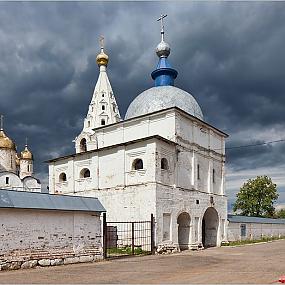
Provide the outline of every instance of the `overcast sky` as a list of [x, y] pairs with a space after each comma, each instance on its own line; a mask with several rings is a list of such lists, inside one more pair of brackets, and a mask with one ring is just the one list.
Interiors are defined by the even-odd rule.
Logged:
[[[25, 137], [29, 137], [29, 144], [34, 154], [36, 174], [46, 186], [48, 173], [47, 165], [42, 162], [48, 159], [75, 152], [72, 141], [80, 132], [98, 75], [96, 56], [99, 50], [98, 39], [101, 34], [105, 36], [106, 50], [110, 58], [108, 73], [122, 116], [124, 115], [128, 106], [133, 99], [144, 90], [154, 86], [150, 74], [158, 63], [154, 50], [160, 39], [160, 27], [156, 20], [162, 12], [168, 14], [165, 24], [166, 40], [170, 45], [172, 51], [169, 59], [173, 66], [179, 73], [175, 85], [189, 92], [195, 97], [202, 109], [206, 121], [230, 135], [227, 141], [227, 147], [251, 144], [281, 139], [285, 138], [285, 2], [181, 2], [87, 2], [83, 3], [69, 2], [23, 2], [0, 3], [0, 113], [5, 114], [5, 132], [16, 141], [19, 152], [24, 147]], [[271, 145], [227, 150], [227, 182], [226, 186], [230, 205], [234, 200], [235, 194], [247, 179], [260, 175], [269, 175], [278, 186], [280, 197], [277, 204], [285, 206], [285, 143], [276, 143]]]

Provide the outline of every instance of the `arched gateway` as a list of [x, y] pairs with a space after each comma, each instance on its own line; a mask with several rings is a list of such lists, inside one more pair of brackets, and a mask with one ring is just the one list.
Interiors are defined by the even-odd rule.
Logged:
[[216, 210], [212, 207], [209, 207], [205, 212], [202, 223], [202, 241], [203, 245], [205, 248], [209, 247], [213, 247], [217, 246], [217, 236], [219, 221], [218, 214]]
[[184, 212], [180, 214], [177, 219], [178, 229], [178, 242], [180, 250], [190, 249], [189, 248], [190, 229], [190, 216], [188, 213]]

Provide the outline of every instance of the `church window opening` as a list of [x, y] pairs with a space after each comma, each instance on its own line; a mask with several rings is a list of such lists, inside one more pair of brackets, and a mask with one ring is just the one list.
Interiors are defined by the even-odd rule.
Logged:
[[142, 159], [135, 159], [132, 165], [132, 169], [134, 170], [138, 170], [143, 169], [143, 163]]
[[86, 140], [84, 137], [80, 142], [80, 151], [82, 152], [86, 152], [87, 151], [87, 147]]
[[162, 158], [161, 161], [161, 169], [166, 170], [168, 170], [169, 166], [168, 167], [168, 162], [166, 158]]
[[9, 177], [6, 177], [6, 182], [5, 180], [7, 186], [9, 183]]
[[102, 97], [104, 97], [104, 93], [102, 93]]
[[80, 175], [81, 178], [86, 178], [90, 177], [90, 170], [86, 168], [85, 168], [81, 170]]
[[30, 165], [27, 165], [27, 170], [29, 173], [30, 169]]
[[215, 169], [213, 169], [212, 178], [213, 183], [215, 183]]
[[88, 121], [88, 127], [90, 127], [90, 121]]
[[105, 119], [101, 119], [101, 123], [102, 127], [104, 125], [106, 125]]
[[60, 174], [59, 177], [59, 181], [62, 182], [66, 182], [67, 181], [66, 172], [65, 174], [64, 172]]
[[102, 105], [102, 110], [105, 110], [105, 105]]
[[200, 166], [198, 163], [197, 168], [197, 179], [200, 180]]
[[196, 204], [199, 205], [200, 201], [198, 200], [196, 200]]

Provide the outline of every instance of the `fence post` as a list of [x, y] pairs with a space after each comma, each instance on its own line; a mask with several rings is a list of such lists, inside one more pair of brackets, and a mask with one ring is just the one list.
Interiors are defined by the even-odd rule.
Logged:
[[134, 222], [131, 222], [131, 230], [132, 234], [131, 232], [132, 237], [131, 235], [132, 241], [132, 246], [131, 244], [132, 250], [132, 255], [134, 255]]
[[103, 213], [103, 258], [106, 259], [107, 257], [107, 228], [106, 213]]
[[154, 216], [155, 215], [151, 214], [151, 254], [155, 254], [155, 248], [154, 233], [154, 225], [155, 227], [154, 222]]

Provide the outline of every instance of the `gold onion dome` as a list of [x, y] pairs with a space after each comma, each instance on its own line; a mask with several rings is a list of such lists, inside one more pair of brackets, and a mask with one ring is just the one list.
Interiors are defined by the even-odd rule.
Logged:
[[21, 152], [20, 158], [23, 159], [29, 160], [33, 160], [33, 156], [30, 150], [29, 150], [27, 145], [25, 145], [25, 149]]
[[96, 61], [99, 66], [103, 65], [107, 66], [109, 58], [107, 54], [105, 53], [103, 48], [101, 48], [101, 52], [97, 55], [96, 60]]
[[16, 147], [14, 142], [7, 136], [6, 135], [3, 130], [2, 128], [0, 131], [0, 148], [5, 148], [7, 149], [16, 150]]

